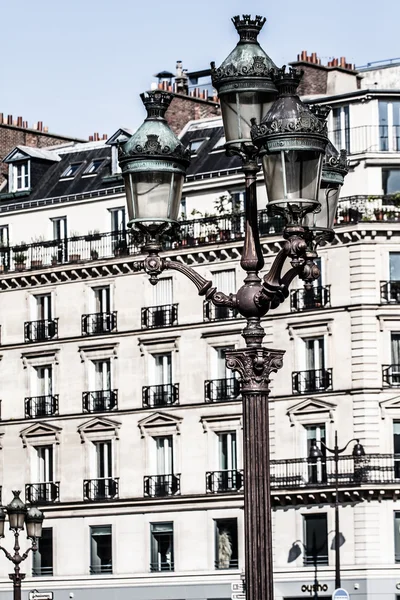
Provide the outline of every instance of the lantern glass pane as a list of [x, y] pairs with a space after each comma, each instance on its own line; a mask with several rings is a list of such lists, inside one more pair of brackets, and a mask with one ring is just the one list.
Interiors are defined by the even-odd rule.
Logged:
[[279, 153], [265, 154], [263, 158], [263, 165], [269, 203], [275, 204], [279, 204], [284, 206], [291, 203], [296, 204], [300, 202], [303, 208], [315, 205], [318, 201], [318, 195], [321, 172], [322, 154], [315, 151], [283, 150]]
[[251, 143], [251, 119], [255, 118], [257, 123], [260, 123], [272, 105], [271, 93], [267, 91], [262, 91], [258, 92], [249, 90], [251, 91], [231, 92], [220, 96], [222, 116], [226, 140], [226, 143], [242, 142], [246, 141]]
[[184, 175], [180, 173], [160, 171], [135, 172], [124, 174], [127, 197], [128, 212], [130, 220], [154, 220], [154, 222], [159, 222], [172, 220], [177, 221], [179, 213]]
[[10, 513], [9, 514], [9, 521], [10, 529], [23, 529], [25, 520], [25, 512], [18, 513], [12, 512]]
[[27, 521], [26, 523], [27, 537], [30, 538], [40, 538], [42, 534], [42, 522], [34, 521]]
[[319, 197], [320, 205], [320, 209], [313, 213], [308, 213], [304, 218], [304, 225], [308, 227], [319, 229], [333, 229], [337, 210], [341, 186], [340, 185], [330, 186], [322, 183], [320, 190]]

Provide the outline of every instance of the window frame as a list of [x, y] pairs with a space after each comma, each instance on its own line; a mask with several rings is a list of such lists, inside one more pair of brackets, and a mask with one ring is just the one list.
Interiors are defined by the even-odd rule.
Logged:
[[[84, 166], [84, 161], [74, 161], [76, 162], [69, 163], [68, 167], [64, 170], [60, 177], [60, 179], [71, 179], [75, 178], [77, 174], [81, 171], [83, 164]], [[72, 169], [71, 173], [68, 172]], [[75, 169], [73, 168], [76, 167]]]
[[[322, 565], [329, 566], [329, 557], [328, 534], [328, 513], [324, 512], [325, 513], [320, 513], [302, 514], [303, 524], [304, 555], [304, 566], [312, 566], [316, 564], [322, 566]], [[307, 547], [307, 523], [312, 519], [314, 519], [322, 521], [325, 520], [326, 530], [325, 542], [323, 547], [317, 548], [315, 554], [309, 554]], [[326, 547], [326, 554], [321, 555], [321, 551], [325, 549]], [[318, 557], [322, 556], [324, 560], [321, 562], [319, 562]]]
[[[28, 159], [24, 159], [10, 164], [10, 168], [11, 172], [11, 190], [9, 190], [13, 192], [24, 191], [29, 190], [31, 186], [31, 161]], [[18, 173], [19, 168], [24, 169], [20, 176]], [[19, 177], [21, 180], [21, 185], [18, 185], [18, 181]]]
[[[169, 571], [173, 572], [175, 570], [174, 553], [174, 541], [175, 543], [174, 534], [174, 521], [161, 521], [157, 522], [150, 522], [150, 572], [162, 572]], [[171, 548], [170, 568], [166, 569], [158, 568], [153, 568], [155, 561], [153, 560], [156, 554], [161, 554], [157, 549], [156, 553], [156, 546], [157, 540], [154, 534], [158, 533], [160, 535], [164, 532], [160, 531], [157, 531], [153, 529], [155, 526], [165, 526], [170, 525], [170, 530], [165, 532], [171, 536], [170, 538], [172, 543], [170, 544]], [[157, 565], [161, 562], [157, 560]]]
[[[95, 525], [89, 525], [89, 534], [90, 554], [89, 573], [92, 575], [100, 575], [107, 574], [109, 575], [113, 573], [113, 539], [112, 524], [99, 524]], [[110, 561], [111, 565], [104, 565], [107, 568], [103, 569], [101, 564], [100, 566], [100, 570], [93, 570], [95, 566], [93, 562], [93, 550], [94, 542], [93, 537], [94, 530], [106, 529], [104, 528], [109, 528], [109, 533], [99, 533], [96, 535], [105, 535], [109, 536], [110, 540], [110, 555], [111, 559]]]
[[[33, 553], [32, 560], [32, 577], [53, 576], [54, 566], [54, 542], [53, 527], [43, 527], [42, 532], [42, 536], [37, 541], [37, 551]], [[42, 557], [41, 546], [46, 537], [45, 532], [50, 530], [51, 534], [49, 537], [51, 541], [50, 543], [51, 551], [51, 566], [47, 567], [42, 567]], [[42, 570], [44, 568], [50, 570], [44, 573]], [[37, 570], [41, 571], [39, 573], [35, 572]], [[40, 565], [36, 564], [40, 562]]]
[[[99, 158], [97, 159], [95, 158], [91, 160], [86, 168], [83, 172], [83, 176], [87, 177], [88, 176], [93, 176], [97, 175], [103, 165], [104, 161], [104, 158]], [[92, 171], [90, 170], [93, 165], [98, 162], [98, 166]]]
[[[227, 517], [225, 518], [218, 518], [214, 519], [215, 543], [215, 547], [214, 554], [215, 558], [214, 565], [215, 570], [226, 570], [237, 569], [239, 565], [239, 542], [238, 521], [238, 517]], [[229, 566], [223, 566], [227, 564], [227, 560], [221, 567], [221, 559], [219, 555], [219, 527], [224, 524], [229, 524], [227, 523], [234, 524], [235, 530], [235, 535], [232, 542], [232, 552], [229, 558]]]

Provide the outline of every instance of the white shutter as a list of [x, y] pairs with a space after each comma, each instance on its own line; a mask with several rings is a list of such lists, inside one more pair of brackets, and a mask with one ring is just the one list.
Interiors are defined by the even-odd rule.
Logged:
[[158, 282], [153, 288], [153, 306], [171, 305], [173, 302], [172, 278], [161, 278]]
[[217, 271], [212, 274], [212, 278], [218, 291], [228, 294], [236, 292], [236, 274], [234, 269], [228, 269], [230, 270]]

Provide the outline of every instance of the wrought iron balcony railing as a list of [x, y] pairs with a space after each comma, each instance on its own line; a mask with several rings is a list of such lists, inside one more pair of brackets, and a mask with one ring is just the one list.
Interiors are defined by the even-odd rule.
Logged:
[[100, 478], [96, 479], [83, 480], [83, 497], [84, 501], [95, 501], [110, 500], [118, 498], [119, 488], [119, 478]]
[[48, 395], [33, 397], [29, 397], [25, 398], [25, 418], [39, 418], [48, 416], [52, 416], [58, 414], [59, 406], [59, 398], [58, 393], [54, 395]]
[[300, 311], [320, 309], [327, 307], [330, 303], [330, 286], [317, 286], [310, 289], [303, 289], [293, 290], [290, 297], [291, 309], [293, 311]]
[[230, 558], [232, 559], [224, 559], [221, 561], [216, 560], [214, 564], [215, 564], [215, 569], [219, 570], [230, 569], [238, 569], [238, 559], [234, 559]]
[[118, 390], [98, 390], [96, 391], [85, 391], [82, 395], [82, 406], [83, 412], [91, 413], [98, 412], [107, 412], [116, 409], [118, 405]]
[[144, 476], [144, 497], [160, 497], [171, 496], [180, 494], [180, 474], [167, 474], [163, 475]]
[[234, 377], [230, 378], [210, 380], [205, 381], [205, 402], [220, 402], [240, 399], [240, 385], [238, 380]]
[[179, 403], [179, 384], [165, 384], [163, 385], [146, 386], [142, 388], [142, 397], [143, 407], [159, 407], [171, 405]]
[[350, 155], [355, 154], [390, 152], [400, 152], [400, 125], [360, 125], [362, 126], [337, 129], [329, 132], [329, 138], [336, 147], [345, 148]]
[[222, 470], [220, 471], [206, 472], [206, 493], [217, 493], [243, 491], [243, 470]]
[[159, 561], [150, 563], [150, 571], [153, 572], [170, 571], [174, 571], [174, 562], [172, 561], [163, 561]]
[[25, 322], [24, 328], [25, 336], [25, 343], [35, 342], [39, 342], [58, 338], [58, 318], [54, 319], [46, 320], [31, 321]]
[[382, 365], [382, 373], [383, 383], [388, 386], [393, 387], [400, 387], [400, 365], [394, 364], [389, 365]]
[[82, 335], [96, 335], [114, 332], [117, 328], [117, 310], [112, 312], [102, 312], [98, 313], [86, 314], [82, 315]]
[[32, 576], [35, 577], [40, 577], [53, 576], [53, 566], [43, 567], [42, 566], [38, 567], [33, 566], [32, 569]]
[[292, 373], [292, 390], [294, 394], [314, 393], [319, 392], [327, 391], [332, 389], [332, 368], [320, 369], [301, 371]]
[[381, 300], [387, 303], [396, 304], [400, 304], [400, 281], [391, 280], [393, 281], [381, 281]]
[[42, 483], [38, 483], [26, 484], [25, 488], [26, 502], [34, 504], [39, 503], [44, 503], [57, 502], [59, 499], [59, 490], [60, 486], [59, 482], [44, 482]]
[[95, 565], [90, 565], [90, 574], [112, 574], [112, 564], [97, 564]]
[[[335, 487], [335, 461], [333, 456], [328, 456], [317, 459], [310, 459], [306, 458], [271, 460], [271, 489], [275, 490], [295, 488]], [[338, 480], [339, 486], [359, 486], [373, 484], [400, 484], [400, 455], [392, 454], [368, 454], [362, 457], [354, 457], [350, 455], [340, 455], [338, 463]]]
[[229, 320], [239, 318], [241, 317], [236, 309], [229, 308], [225, 306], [216, 306], [209, 302], [205, 300], [203, 307], [203, 320], [206, 322], [210, 321]]
[[141, 308], [141, 323], [143, 329], [158, 328], [174, 326], [178, 324], [178, 304], [166, 305]]

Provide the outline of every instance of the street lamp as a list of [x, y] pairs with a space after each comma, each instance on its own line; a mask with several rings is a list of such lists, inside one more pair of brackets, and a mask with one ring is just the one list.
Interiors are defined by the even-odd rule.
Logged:
[[[164, 236], [172, 236], [176, 230], [182, 180], [190, 158], [179, 140], [169, 129], [164, 116], [173, 95], [158, 90], [145, 93], [142, 98], [148, 114], [144, 124], [119, 148], [120, 163], [125, 185], [130, 220], [129, 225], [143, 241], [144, 259], [133, 263], [133, 270], [146, 272], [154, 286], [163, 271], [171, 269], [182, 273], [194, 283], [199, 294], [215, 305], [233, 308], [247, 320], [242, 334], [247, 348], [226, 352], [227, 368], [239, 372], [243, 399], [245, 562], [247, 600], [273, 600], [273, 581], [268, 402], [270, 374], [281, 368], [284, 351], [264, 348], [262, 344], [265, 333], [260, 320], [288, 297], [290, 284], [297, 275], [309, 286], [319, 277], [319, 270], [314, 261], [320, 238], [307, 220], [309, 215], [321, 211], [320, 188], [323, 157], [328, 143], [326, 121], [313, 113], [295, 94], [302, 73], [294, 70], [278, 70], [256, 41], [265, 19], [246, 15], [232, 19], [240, 35], [239, 44], [218, 70], [212, 64], [212, 78], [220, 94], [227, 153], [241, 156], [245, 179], [245, 237], [240, 265], [245, 272], [244, 282], [236, 294], [227, 295], [219, 291], [195, 270], [180, 262], [159, 257]], [[257, 216], [256, 176], [260, 169], [258, 155], [262, 155], [270, 211], [285, 215], [286, 225], [283, 236], [285, 240], [270, 269], [261, 282], [258, 273], [264, 266]], [[283, 276], [283, 269], [288, 258], [292, 266]], [[285, 123], [284, 127], [276, 127], [275, 123]]]
[[[341, 586], [340, 550], [339, 538], [340, 534], [339, 517], [339, 455], [345, 452], [351, 442], [356, 442], [353, 448], [352, 456], [356, 459], [360, 460], [365, 454], [364, 448], [358, 439], [352, 438], [343, 448], [339, 448], [337, 431], [335, 431], [335, 443], [333, 449], [330, 448], [321, 440], [320, 444], [325, 448], [325, 450], [333, 454], [335, 467], [335, 589], [339, 589]], [[321, 449], [319, 448], [315, 439], [312, 439], [309, 454], [309, 459], [315, 462], [323, 457]]]
[[[13, 596], [14, 600], [21, 600], [21, 583], [26, 575], [20, 572], [20, 563], [24, 561], [28, 556], [30, 551], [36, 552], [38, 548], [37, 541], [42, 536], [42, 527], [44, 515], [38, 508], [33, 506], [29, 508], [24, 504], [20, 498], [20, 491], [13, 491], [14, 497], [10, 504], [4, 509], [0, 506], [0, 538], [4, 537], [5, 519], [8, 513], [10, 530], [14, 531], [14, 555], [10, 554], [4, 547], [0, 546], [5, 555], [14, 565], [14, 573], [9, 574], [9, 578], [13, 581]], [[32, 545], [24, 554], [20, 555], [19, 533], [24, 527], [26, 525], [27, 538], [32, 540]]]

